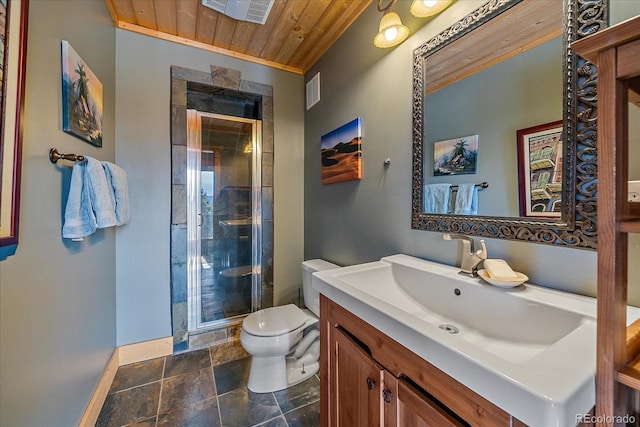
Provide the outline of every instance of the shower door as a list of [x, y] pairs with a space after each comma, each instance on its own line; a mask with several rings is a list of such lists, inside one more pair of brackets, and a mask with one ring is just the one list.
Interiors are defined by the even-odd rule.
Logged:
[[200, 328], [222, 324], [232, 319], [259, 309], [261, 298], [261, 168], [261, 122], [256, 120], [188, 110], [187, 183], [187, 270], [189, 317], [187, 326], [190, 331]]

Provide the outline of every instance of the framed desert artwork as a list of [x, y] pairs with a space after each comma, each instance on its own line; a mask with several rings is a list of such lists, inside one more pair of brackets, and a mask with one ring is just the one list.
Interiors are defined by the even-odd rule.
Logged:
[[62, 40], [62, 86], [63, 130], [97, 147], [102, 147], [103, 86], [101, 82], [87, 65], [66, 40]]
[[362, 129], [361, 118], [359, 117], [346, 124], [326, 134], [321, 137], [321, 180], [322, 184], [328, 184], [345, 181], [362, 179]]
[[520, 215], [524, 217], [561, 217], [562, 189], [562, 160], [563, 156], [562, 137], [563, 126], [562, 121], [557, 121], [517, 130], [519, 182]]

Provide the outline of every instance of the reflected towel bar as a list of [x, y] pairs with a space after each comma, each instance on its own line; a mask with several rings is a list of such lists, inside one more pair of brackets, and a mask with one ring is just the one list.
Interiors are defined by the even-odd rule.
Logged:
[[58, 152], [57, 148], [52, 148], [49, 153], [50, 162], [55, 164], [58, 160], [63, 159], [61, 160], [80, 161], [84, 161], [85, 159], [86, 158], [82, 155], [70, 154], [63, 154]]
[[[475, 186], [481, 188], [481, 189], [488, 188], [489, 185], [488, 182], [484, 182], [476, 184], [475, 185]], [[457, 191], [458, 187], [458, 185], [451, 185], [451, 190], [453, 191]]]

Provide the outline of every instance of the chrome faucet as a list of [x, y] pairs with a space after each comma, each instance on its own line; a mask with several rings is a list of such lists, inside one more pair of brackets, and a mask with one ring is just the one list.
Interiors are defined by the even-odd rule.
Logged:
[[476, 274], [479, 264], [487, 258], [487, 249], [484, 240], [480, 240], [481, 249], [475, 250], [475, 240], [468, 236], [456, 234], [444, 233], [443, 236], [444, 240], [461, 240], [463, 244], [463, 250], [461, 266], [461, 272], [473, 275]]

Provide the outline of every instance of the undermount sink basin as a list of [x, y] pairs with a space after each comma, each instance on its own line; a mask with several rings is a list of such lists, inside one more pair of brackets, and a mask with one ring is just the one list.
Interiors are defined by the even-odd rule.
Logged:
[[[532, 426], [574, 426], [579, 415], [587, 414], [595, 404], [596, 299], [526, 284], [510, 289], [497, 288], [477, 278], [460, 275], [457, 268], [404, 255], [393, 255], [375, 262], [318, 272], [313, 274], [313, 288], [352, 312], [446, 373], [522, 421]], [[627, 319], [631, 322], [640, 316], [637, 309], [629, 308]]]

